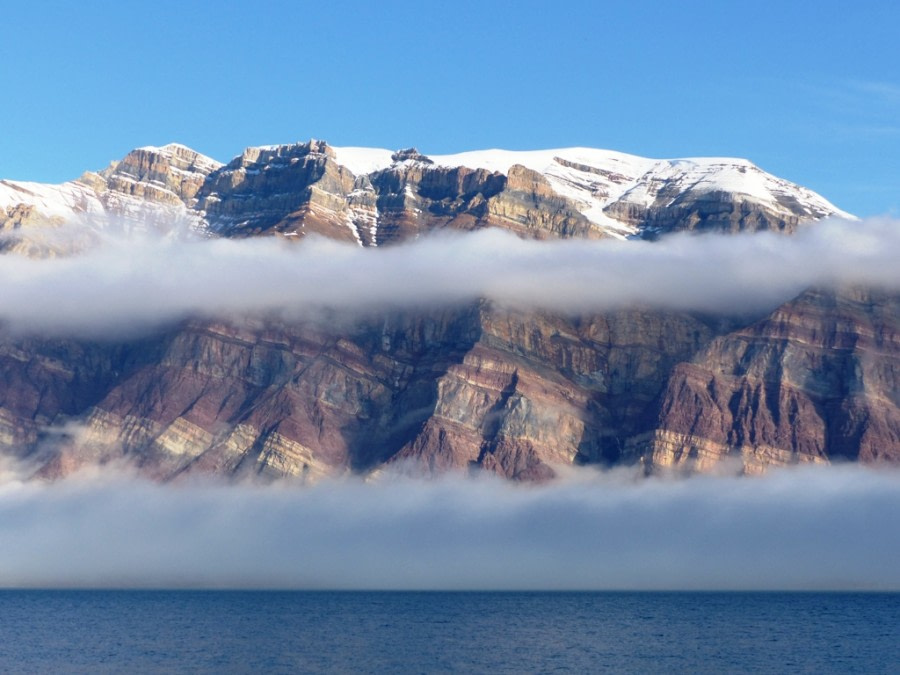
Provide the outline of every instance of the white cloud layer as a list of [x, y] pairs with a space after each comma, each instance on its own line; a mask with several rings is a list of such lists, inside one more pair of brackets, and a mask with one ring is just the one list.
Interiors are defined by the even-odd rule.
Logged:
[[157, 485], [125, 478], [71, 478], [53, 485], [7, 482], [0, 490], [0, 587], [147, 587], [375, 589], [900, 589], [900, 534], [895, 521], [900, 508], [900, 472], [849, 466], [779, 470], [761, 478], [707, 477], [637, 480], [627, 474], [578, 471], [568, 479], [541, 486], [521, 486], [494, 480], [386, 481], [381, 483], [331, 482], [310, 487], [276, 486]]
[[704, 311], [752, 312], [770, 309], [811, 285], [842, 283], [874, 284], [900, 291], [900, 266], [895, 262], [900, 245], [900, 222], [886, 218], [859, 222], [830, 221], [807, 227], [791, 237], [768, 233], [720, 236], [673, 236], [659, 242], [525, 241], [497, 230], [422, 238], [417, 242], [376, 250], [362, 249], [325, 240], [305, 240], [300, 246], [271, 238], [236, 240], [189, 240], [167, 237], [110, 238], [80, 254], [62, 258], [35, 260], [13, 255], [0, 256], [0, 322], [19, 330], [102, 333], [115, 329], [134, 329], [200, 314], [209, 315], [264, 311], [304, 314], [325, 307], [357, 312], [388, 307], [430, 306], [482, 297], [513, 305], [571, 312], [599, 311], [631, 303]]

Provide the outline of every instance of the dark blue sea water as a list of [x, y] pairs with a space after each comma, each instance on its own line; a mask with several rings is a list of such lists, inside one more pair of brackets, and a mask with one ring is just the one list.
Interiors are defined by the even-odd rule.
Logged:
[[687, 672], [900, 673], [900, 594], [732, 593], [455, 593], [365, 592], [0, 591], [0, 671], [20, 673], [77, 672], [354, 672], [385, 673], [478, 672]]

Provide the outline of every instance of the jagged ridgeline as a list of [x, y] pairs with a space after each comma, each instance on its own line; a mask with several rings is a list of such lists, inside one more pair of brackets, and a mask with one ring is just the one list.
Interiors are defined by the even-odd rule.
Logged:
[[[806, 292], [761, 319], [737, 321], [676, 311], [630, 308], [582, 316], [502, 308], [484, 300], [425, 310], [396, 310], [352, 321], [192, 320], [139, 336], [111, 341], [5, 333], [0, 344], [0, 454], [25, 462], [41, 477], [64, 476], [79, 467], [122, 459], [161, 480], [195, 472], [236, 475], [320, 477], [395, 467], [418, 472], [487, 470], [514, 479], [548, 479], [558, 467], [572, 464], [633, 465], [708, 470], [727, 464], [748, 473], [797, 462], [900, 460], [900, 307], [894, 294], [858, 289]], [[502, 228], [524, 238], [654, 239], [677, 231], [730, 232], [769, 230], [791, 234], [799, 225], [831, 216], [849, 217], [817, 194], [764, 172], [744, 159], [656, 160], [585, 148], [529, 152], [485, 151], [442, 156], [364, 148], [336, 148], [314, 142], [247, 149], [225, 166], [181, 145], [137, 149], [106, 169], [58, 186], [0, 180], [0, 245], [7, 255], [70, 255], [106, 227], [133, 233], [179, 225], [213, 238], [281, 237], [295, 241], [314, 234], [364, 247], [385, 246], [439, 230]]]
[[[814, 192], [767, 174], [746, 160], [718, 158], [654, 160], [609, 151], [581, 148], [529, 152], [487, 151], [427, 157], [412, 149], [397, 152], [366, 148], [334, 148], [319, 140], [300, 144], [250, 148], [225, 165], [181, 145], [139, 148], [99, 173], [87, 172], [77, 180], [59, 186], [0, 180], [0, 231], [59, 224], [74, 216], [109, 215], [118, 223], [140, 229], [180, 219], [214, 235], [236, 237], [275, 234], [290, 237], [318, 234], [370, 247], [395, 242], [443, 228], [466, 230], [495, 226], [529, 238], [578, 237], [651, 238], [673, 231], [792, 231], [802, 222], [844, 213]], [[6, 247], [15, 246], [16, 237], [5, 237]]]

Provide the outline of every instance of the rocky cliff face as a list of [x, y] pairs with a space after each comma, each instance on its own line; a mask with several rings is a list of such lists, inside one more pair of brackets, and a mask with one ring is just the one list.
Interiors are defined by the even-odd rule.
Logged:
[[[576, 462], [616, 462], [624, 439], [634, 432], [645, 407], [658, 395], [672, 366], [710, 340], [711, 330], [692, 317], [624, 311], [584, 321], [509, 312], [481, 303], [434, 313], [398, 314], [335, 331], [316, 324], [245, 323], [240, 325], [190, 323], [179, 330], [133, 344], [100, 346], [73, 342], [6, 344], [4, 367], [5, 400], [0, 401], [6, 431], [0, 438], [9, 453], [35, 457], [48, 477], [70, 471], [80, 464], [129, 458], [151, 475], [167, 479], [188, 471], [318, 476], [375, 469], [386, 463], [406, 463], [413, 472], [481, 468], [514, 478], [539, 478], [553, 475], [552, 465]], [[47, 456], [46, 429], [67, 423], [78, 431]]]
[[12, 181], [0, 181], [0, 251], [18, 253], [36, 257], [72, 252], [89, 246], [94, 235], [107, 231], [126, 232], [166, 231], [179, 226], [195, 229], [206, 227], [197, 206], [196, 194], [209, 176], [222, 165], [182, 145], [173, 144], [160, 148], [150, 147], [137, 149], [100, 172], [87, 172], [78, 179], [58, 186]]
[[[138, 339], [97, 341], [0, 335], [0, 454], [26, 462], [39, 477], [58, 477], [85, 465], [123, 461], [156, 478], [170, 480], [197, 472], [239, 476], [316, 478], [344, 473], [486, 471], [517, 480], [546, 480], [560, 465], [633, 463], [652, 471], [670, 468], [705, 471], [727, 464], [748, 473], [795, 462], [900, 461], [900, 299], [872, 289], [811, 290], [758, 321], [701, 317], [682, 312], [634, 308], [582, 316], [505, 309], [484, 301], [427, 310], [372, 313], [364, 319], [286, 321], [259, 316], [227, 321], [193, 320]], [[395, 153], [343, 148], [312, 142], [250, 149], [224, 166], [180, 145], [139, 149], [107, 168], [58, 187], [0, 181], [0, 247], [28, 255], [72, 252], [70, 235], [119, 224], [127, 231], [169, 226], [174, 219], [214, 237], [323, 236], [362, 246], [385, 246], [440, 229], [504, 228], [526, 238], [655, 237], [674, 230], [724, 231], [763, 230], [792, 231], [798, 224], [840, 212], [815, 194], [764, 173], [744, 160], [651, 160], [585, 149], [531, 153], [487, 152], [429, 158], [412, 149]], [[60, 231], [70, 248], [56, 248]]]
[[800, 223], [844, 213], [813, 192], [770, 175], [746, 161], [734, 159], [652, 160], [606, 151], [577, 148], [534, 152], [488, 151], [430, 158], [413, 149], [393, 153], [375, 149], [339, 148], [314, 140], [303, 143], [247, 149], [225, 166], [179, 144], [138, 149], [99, 173], [86, 173], [76, 181], [56, 186], [0, 181], [0, 232], [6, 231], [5, 248], [33, 254], [38, 249], [10, 233], [33, 234], [36, 228], [78, 222], [87, 230], [114, 226], [131, 230], [170, 228], [177, 222], [216, 236], [239, 237], [266, 235], [302, 237], [313, 233], [370, 247], [409, 239], [440, 228], [467, 230], [496, 226], [529, 238], [655, 237], [678, 230], [726, 231], [755, 230], [791, 231]]
[[107, 208], [115, 209], [121, 202], [123, 196], [133, 197], [140, 200], [176, 206], [195, 206], [196, 196], [210, 174], [221, 167], [219, 163], [184, 146], [173, 144], [161, 148], [149, 147], [134, 150], [119, 162], [115, 162], [98, 174], [86, 173], [78, 181], [94, 188], [105, 200]]
[[632, 442], [632, 448], [652, 467], [684, 467], [705, 471], [727, 457], [751, 474], [774, 464], [852, 460], [868, 462], [900, 461], [900, 298], [870, 289], [843, 289], [839, 291], [811, 290], [785, 305], [764, 320], [717, 339], [688, 362], [678, 365], [671, 374], [648, 438]]
[[278, 233], [291, 235], [316, 233], [340, 240], [355, 241], [353, 218], [347, 201], [354, 188], [355, 176], [335, 162], [333, 151], [323, 142], [311, 141], [307, 143], [267, 148], [249, 148], [209, 178], [198, 194], [198, 205], [213, 231], [224, 236], [252, 236], [264, 233]]
[[[176, 330], [134, 343], [110, 345], [8, 341], [3, 371], [6, 400], [0, 401], [0, 418], [6, 422], [1, 439], [7, 454], [33, 458], [45, 477], [68, 473], [80, 465], [125, 459], [151, 476], [167, 479], [191, 471], [272, 476], [319, 476], [368, 469], [383, 460], [392, 447], [400, 447], [423, 421], [434, 404], [435, 380], [475, 340], [477, 325], [472, 309], [464, 309], [414, 317], [398, 316], [352, 326], [342, 333], [313, 323], [288, 325], [262, 321], [233, 324], [189, 323]], [[59, 434], [46, 438], [50, 424], [69, 430], [60, 441]]]
[[431, 312], [403, 312], [343, 325], [248, 320], [238, 323], [190, 322], [166, 333], [124, 343], [6, 338], [0, 351], [0, 450], [33, 463], [41, 476], [65, 475], [81, 465], [123, 460], [162, 480], [197, 471], [233, 475], [317, 477], [390, 468], [417, 473], [483, 470], [516, 479], [538, 480], [553, 476], [556, 465], [641, 463], [649, 470], [671, 467], [705, 472], [728, 460], [745, 473], [802, 461], [900, 461], [900, 330], [897, 297], [868, 291], [808, 292], [763, 320], [733, 331], [688, 314], [630, 309], [581, 318], [500, 309], [485, 302]]
[[208, 179], [197, 204], [213, 232], [241, 236], [271, 232], [300, 236], [315, 233], [370, 246], [413, 238], [431, 230], [446, 228], [469, 230], [484, 227], [499, 227], [529, 238], [658, 236], [663, 233], [684, 230], [724, 231], [761, 230], [791, 231], [800, 223], [842, 213], [815, 193], [772, 176], [743, 160], [650, 160], [601, 151], [578, 149], [525, 153], [493, 151], [430, 158], [413, 149], [396, 152], [334, 148], [320, 141], [248, 151]]
[[620, 461], [624, 440], [636, 432], [645, 408], [661, 390], [671, 367], [711, 339], [711, 328], [688, 315], [630, 310], [575, 320], [547, 314], [522, 313], [483, 307], [480, 314], [480, 337], [470, 350], [437, 380], [438, 394], [435, 408], [420, 433], [397, 453], [392, 461], [415, 459], [417, 466], [440, 470], [451, 468], [480, 468], [514, 478], [543, 478], [553, 475], [552, 466], [579, 463], [613, 464]]
[[338, 154], [321, 141], [262, 150], [249, 149], [208, 180], [199, 195], [198, 205], [213, 232], [227, 236], [252, 236], [270, 233], [302, 237], [313, 233], [370, 247], [412, 239], [428, 232], [447, 228], [465, 231], [485, 227], [500, 227], [530, 238], [585, 236], [602, 236], [602, 232], [552, 187], [540, 173], [519, 165], [511, 166], [506, 175], [485, 169], [441, 166], [412, 149], [398, 153], [390, 166], [358, 177], [340, 163]]
[[[521, 480], [551, 477], [554, 465], [642, 463], [649, 469], [672, 467], [703, 471], [729, 459], [747, 473], [801, 461], [895, 461], [900, 459], [900, 330], [897, 297], [869, 291], [810, 291], [760, 321], [731, 332], [686, 314], [627, 310], [576, 319], [498, 309], [485, 303], [432, 313], [397, 314], [336, 329], [313, 323], [246, 322], [240, 325], [197, 323], [132, 344], [103, 345], [63, 341], [6, 341], [2, 353], [1, 441], [7, 453], [39, 459], [44, 476], [65, 473], [81, 463], [127, 458], [163, 479], [194, 471], [240, 474], [320, 476], [392, 465], [417, 472], [483, 469]], [[46, 430], [69, 421], [79, 425], [71, 440], [54, 445]]]
[[730, 233], [767, 230], [791, 233], [802, 223], [821, 219], [836, 213], [834, 209], [818, 199], [814, 193], [765, 173], [749, 162], [738, 160], [720, 160], [712, 159], [701, 165], [675, 161], [641, 177], [621, 198], [606, 208], [606, 213], [637, 227], [646, 239], [677, 231], [720, 232]]

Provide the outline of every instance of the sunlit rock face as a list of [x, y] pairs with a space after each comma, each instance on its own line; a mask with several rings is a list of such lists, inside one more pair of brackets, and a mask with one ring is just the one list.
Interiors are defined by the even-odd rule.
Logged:
[[[808, 462], [900, 460], [900, 299], [871, 289], [810, 290], [761, 318], [714, 317], [639, 307], [586, 315], [507, 309], [485, 301], [414, 310], [371, 311], [362, 318], [335, 316], [290, 320], [262, 316], [188, 320], [136, 338], [76, 339], [0, 334], [0, 455], [14, 459], [30, 476], [52, 479], [92, 465], [122, 463], [158, 480], [180, 480], [198, 474], [312, 480], [344, 474], [486, 472], [517, 480], [547, 480], [567, 465], [635, 465], [649, 472], [732, 470], [756, 474], [771, 466]], [[315, 141], [250, 149], [224, 165], [180, 145], [137, 149], [106, 169], [58, 186], [0, 181], [0, 246], [7, 254], [66, 255], [86, 249], [109, 228], [128, 234], [186, 229], [208, 237], [325, 237], [358, 247], [390, 246], [441, 230], [507, 229], [524, 238], [654, 238], [679, 230], [730, 232], [768, 230], [791, 233], [799, 224], [842, 213], [816, 194], [767, 174], [743, 159], [655, 160], [589, 149], [518, 152], [490, 151], [444, 156], [331, 146]]]
[[289, 145], [250, 149], [208, 177], [196, 203], [211, 231], [228, 236], [244, 236], [273, 233], [300, 237], [315, 233], [371, 246], [406, 240], [437, 229], [471, 230], [486, 227], [505, 228], [523, 237], [541, 239], [567, 237], [597, 238], [656, 237], [668, 232], [687, 230], [735, 232], [763, 230], [792, 231], [799, 224], [843, 212], [812, 192], [766, 173], [743, 159], [653, 160], [601, 150], [577, 148], [532, 152], [488, 151], [429, 157], [412, 148], [397, 152], [361, 148], [334, 148], [319, 140]]
[[769, 174], [745, 160], [722, 158], [655, 160], [609, 151], [584, 148], [515, 152], [496, 150], [427, 157], [413, 148], [397, 152], [367, 148], [335, 148], [320, 140], [248, 149], [225, 165], [179, 144], [139, 148], [103, 170], [57, 186], [0, 180], [0, 248], [30, 255], [47, 255], [80, 248], [85, 242], [41, 236], [65, 223], [71, 236], [76, 229], [91, 234], [111, 229], [133, 232], [166, 230], [177, 225], [213, 236], [235, 237], [319, 235], [364, 246], [376, 246], [408, 240], [440, 229], [469, 230], [491, 227], [509, 230], [525, 238], [652, 238], [680, 230], [732, 232], [766, 230], [791, 232], [802, 223], [844, 213], [812, 191]]
[[268, 233], [295, 235], [316, 233], [340, 240], [356, 242], [355, 227], [348, 202], [356, 181], [352, 173], [335, 162], [333, 151], [323, 142], [311, 141], [307, 143], [261, 148], [249, 148], [210, 177], [198, 195], [198, 207], [204, 214], [211, 231], [223, 236], [245, 237]]
[[621, 451], [625, 439], [638, 432], [646, 407], [661, 390], [670, 368], [710, 340], [711, 330], [699, 320], [683, 314], [625, 310], [604, 315], [574, 319], [543, 313], [522, 313], [483, 307], [480, 313], [480, 336], [476, 344], [437, 381], [438, 397], [435, 408], [420, 433], [398, 452], [392, 461], [415, 460], [415, 467], [433, 470], [479, 468], [512, 478], [533, 479], [553, 476], [552, 466], [579, 463], [613, 464], [622, 460]]
[[115, 162], [98, 174], [87, 173], [79, 179], [82, 184], [95, 186], [101, 195], [106, 194], [108, 207], [115, 209], [117, 198], [129, 196], [145, 201], [175, 205], [194, 206], [197, 194], [210, 174], [220, 168], [221, 164], [182, 145], [172, 144], [161, 148], [147, 147], [134, 150], [119, 162]]
[[[0, 402], [4, 433], [0, 435], [5, 451], [35, 462], [43, 476], [59, 476], [85, 464], [125, 461], [153, 477], [168, 479], [194, 472], [270, 477], [293, 476], [310, 478], [367, 470], [383, 461], [392, 448], [402, 446], [434, 408], [435, 380], [478, 335], [471, 308], [420, 316], [397, 316], [335, 330], [316, 323], [296, 324], [245, 320], [235, 324], [190, 322], [173, 331], [127, 345], [89, 345], [34, 342], [23, 348], [10, 341], [8, 351], [19, 348], [4, 365], [8, 390], [19, 395]], [[51, 359], [65, 348], [75, 357], [92, 348], [99, 351], [94, 363], [81, 366], [92, 374], [84, 378]], [[60, 428], [58, 437], [47, 439], [47, 426]], [[87, 392], [78, 389], [83, 378], [94, 384]]]
[[0, 447], [4, 453], [32, 463], [40, 476], [56, 477], [88, 464], [125, 461], [151, 476], [166, 480], [196, 472], [241, 476], [314, 478], [389, 468], [416, 473], [485, 470], [516, 479], [546, 479], [565, 464], [640, 464], [649, 469], [714, 470], [724, 460], [750, 474], [774, 465], [842, 460], [870, 462], [900, 460], [900, 363], [899, 299], [866, 291], [806, 292], [760, 321], [729, 332], [722, 324], [675, 312], [625, 310], [582, 318], [498, 309], [485, 302], [430, 312], [406, 312], [341, 326], [315, 322], [244, 321], [236, 323], [189, 322], [165, 333], [121, 343], [6, 338], [0, 345]]
[[[192, 322], [175, 331], [131, 345], [29, 344], [10, 357], [5, 370], [10, 387], [20, 396], [3, 402], [6, 450], [41, 461], [41, 474], [51, 476], [73, 470], [81, 463], [126, 459], [150, 475], [164, 479], [196, 471], [242, 475], [319, 477], [392, 465], [415, 473], [482, 469], [520, 480], [552, 477], [554, 465], [578, 462], [616, 463], [623, 440], [638, 429], [639, 417], [661, 389], [670, 368], [710, 339], [710, 329], [687, 315], [619, 311], [608, 316], [574, 320], [549, 315], [514, 313], [480, 303], [438, 312], [399, 314], [336, 331], [321, 324], [244, 323], [240, 325]], [[76, 420], [52, 450], [41, 438], [43, 428]]]
[[172, 144], [160, 148], [150, 147], [136, 149], [99, 172], [86, 172], [76, 180], [56, 185], [0, 180], [0, 251], [42, 257], [76, 252], [92, 246], [98, 236], [109, 233], [122, 234], [165, 233], [175, 228], [194, 230], [206, 229], [195, 196], [207, 179], [221, 164], [184, 146]]
[[717, 339], [690, 360], [674, 368], [660, 403], [654, 429], [647, 440], [634, 444], [651, 466], [708, 470], [724, 458], [735, 459], [745, 472], [756, 473], [771, 465], [842, 460], [872, 462], [900, 460], [900, 297], [866, 289], [844, 289], [837, 291], [810, 290], [761, 321]]
[[550, 314], [501, 310], [485, 302], [438, 311], [394, 314], [336, 329], [321, 323], [244, 322], [237, 324], [191, 322], [174, 331], [128, 344], [92, 344], [64, 341], [7, 341], [2, 352], [3, 398], [0, 402], [0, 437], [5, 453], [33, 461], [40, 476], [57, 477], [86, 464], [124, 461], [163, 481], [198, 472], [239, 476], [316, 478], [389, 468], [416, 475], [484, 470], [518, 480], [543, 480], [568, 464], [640, 464], [646, 469], [717, 470], [719, 466], [750, 473], [797, 462], [897, 461], [900, 446], [898, 298], [864, 291], [808, 292], [762, 320], [732, 331], [683, 313], [628, 310], [575, 319]]

